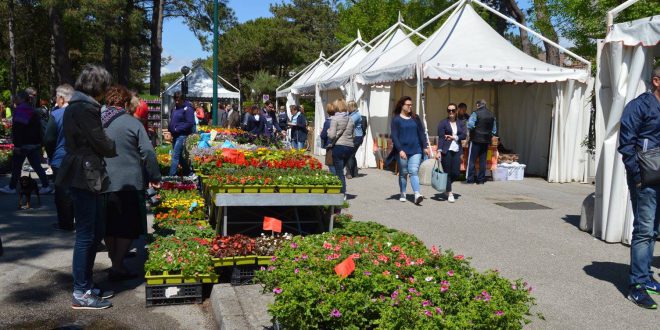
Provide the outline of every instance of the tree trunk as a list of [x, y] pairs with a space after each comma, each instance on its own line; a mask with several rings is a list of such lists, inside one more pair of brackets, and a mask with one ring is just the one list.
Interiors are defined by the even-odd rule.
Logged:
[[162, 51], [162, 32], [163, 20], [164, 0], [153, 0], [153, 9], [151, 27], [151, 49], [150, 72], [150, 95], [160, 95], [161, 73]]
[[[519, 23], [524, 26], [526, 26], [526, 16], [519, 7], [516, 2], [516, 0], [507, 0], [506, 4], [514, 15], [514, 19]], [[520, 28], [520, 40], [521, 38], [522, 51], [532, 57], [531, 44], [527, 31], [524, 29]]]
[[103, 58], [103, 64], [106, 69], [108, 72], [112, 72], [112, 39], [107, 32], [104, 37]]
[[131, 42], [131, 30], [129, 22], [130, 17], [134, 8], [134, 4], [132, 0], [127, 1], [124, 13], [124, 20], [122, 28], [121, 50], [121, 54], [119, 72], [118, 83], [128, 87], [130, 80], [130, 66], [131, 58], [130, 60]]
[[66, 83], [73, 84], [72, 67], [68, 52], [68, 49], [65, 42], [65, 37], [62, 28], [61, 13], [59, 8], [55, 6], [51, 6], [49, 9], [49, 15], [51, 26], [51, 31], [54, 43], [55, 56], [56, 62], [56, 76], [58, 80], [58, 84]]
[[8, 31], [9, 37], [10, 59], [10, 91], [12, 95], [16, 94], [17, 85], [16, 62], [16, 54], [14, 32], [14, 0], [9, 0], [8, 5]]
[[[558, 36], [556, 30], [552, 24], [547, 5], [545, 0], [534, 0], [534, 8], [537, 20], [536, 24], [544, 36], [554, 42], [558, 44]], [[559, 49], [544, 41], [544, 46], [546, 53], [546, 62], [555, 65], [560, 65]]]

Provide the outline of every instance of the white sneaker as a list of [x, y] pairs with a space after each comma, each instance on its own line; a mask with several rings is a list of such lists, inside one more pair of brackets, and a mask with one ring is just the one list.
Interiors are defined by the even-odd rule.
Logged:
[[448, 199], [447, 199], [449, 203], [454, 203], [455, 201], [454, 195], [452, 194], [451, 193], [448, 197]]
[[405, 193], [401, 193], [399, 200], [401, 202], [406, 202], [407, 200], [406, 195]]
[[10, 194], [14, 194], [18, 192], [16, 190], [15, 188], [11, 189], [8, 185], [0, 188], [0, 193]]
[[42, 187], [39, 189], [39, 193], [40, 195], [51, 194], [53, 191], [52, 187], [50, 186], [46, 187]]
[[415, 200], [414, 198], [415, 204], [420, 205], [424, 198], [424, 196], [417, 192], [415, 194]]

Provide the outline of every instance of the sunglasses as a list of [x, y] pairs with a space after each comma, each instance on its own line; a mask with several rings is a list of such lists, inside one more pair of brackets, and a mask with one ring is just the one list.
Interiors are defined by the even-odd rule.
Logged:
[[410, 103], [409, 104], [407, 103], [403, 105], [406, 106], [411, 106], [414, 104]]
[[448, 112], [456, 112], [456, 109], [447, 109]]

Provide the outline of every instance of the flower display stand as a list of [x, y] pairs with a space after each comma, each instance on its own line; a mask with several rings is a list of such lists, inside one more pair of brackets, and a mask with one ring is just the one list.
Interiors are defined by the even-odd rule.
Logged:
[[145, 288], [146, 302], [147, 307], [184, 304], [202, 304], [202, 294], [203, 284], [209, 283], [218, 283], [218, 274], [207, 274], [195, 276], [185, 276], [178, 274], [170, 274], [166, 271], [161, 274], [155, 274], [148, 272], [145, 276], [147, 284]]

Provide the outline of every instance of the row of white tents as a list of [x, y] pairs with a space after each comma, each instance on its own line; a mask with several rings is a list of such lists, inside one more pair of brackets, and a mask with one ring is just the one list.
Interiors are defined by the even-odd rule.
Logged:
[[[486, 99], [490, 107], [497, 115], [501, 141], [520, 155], [520, 162], [527, 164], [526, 173], [548, 177], [551, 182], [587, 181], [590, 158], [586, 150], [574, 141], [582, 141], [587, 134], [590, 114], [588, 101], [590, 80], [589, 62], [573, 54], [575, 58], [584, 63], [585, 69], [565, 68], [551, 65], [523, 53], [491, 28], [472, 7], [476, 5], [501, 15], [477, 0], [457, 2], [428, 22], [415, 30], [405, 25], [401, 20], [368, 43], [363, 41], [360, 36], [330, 57], [321, 56], [278, 90], [277, 97], [287, 97], [287, 105], [297, 104], [300, 97], [315, 97], [315, 131], [319, 132], [326, 117], [324, 105], [338, 98], [356, 101], [362, 114], [368, 117], [369, 127], [364, 144], [357, 153], [358, 165], [362, 167], [375, 167], [374, 137], [389, 133], [389, 124], [394, 104], [404, 94], [413, 97], [417, 110], [427, 126], [429, 135], [437, 135], [436, 124], [446, 116], [445, 107], [449, 102], [464, 102], [471, 106], [479, 99]], [[418, 32], [446, 14], [450, 14], [441, 27], [427, 38]], [[314, 150], [317, 155], [323, 152], [317, 135]], [[417, 46], [411, 39], [414, 35], [424, 41]]]
[[[649, 80], [655, 57], [660, 55], [660, 15], [610, 26], [607, 38], [599, 43], [597, 78], [591, 78], [589, 62], [530, 30], [530, 34], [543, 39], [584, 64], [584, 69], [565, 68], [547, 64], [522, 52], [492, 29], [472, 7], [477, 5], [525, 29], [517, 23], [476, 0], [461, 0], [414, 31], [401, 20], [370, 42], [364, 42], [360, 36], [330, 57], [321, 56], [278, 89], [276, 97], [286, 97], [287, 105], [298, 104], [300, 97], [313, 97], [315, 101], [315, 155], [324, 153], [317, 136], [326, 117], [325, 104], [339, 98], [356, 101], [362, 114], [368, 117], [369, 127], [365, 141], [357, 155], [359, 167], [376, 167], [375, 138], [388, 132], [394, 103], [403, 95], [413, 96], [417, 111], [424, 120], [429, 135], [437, 135], [435, 125], [446, 116], [444, 108], [449, 102], [473, 104], [479, 99], [486, 99], [491, 109], [496, 113], [500, 138], [506, 147], [518, 152], [521, 163], [527, 164], [526, 173], [547, 177], [549, 182], [587, 182], [589, 177], [596, 175], [595, 212], [583, 229], [608, 242], [629, 242], [632, 231], [632, 212], [625, 180], [625, 170], [617, 149], [619, 122], [625, 104], [650, 87]], [[590, 103], [595, 82], [596, 86], [596, 155], [593, 159], [581, 143], [589, 133]], [[450, 11], [449, 16], [440, 28], [427, 38], [418, 32]], [[410, 39], [414, 35], [424, 41], [418, 46]], [[624, 8], [638, 0], [630, 0], [618, 8]]]

